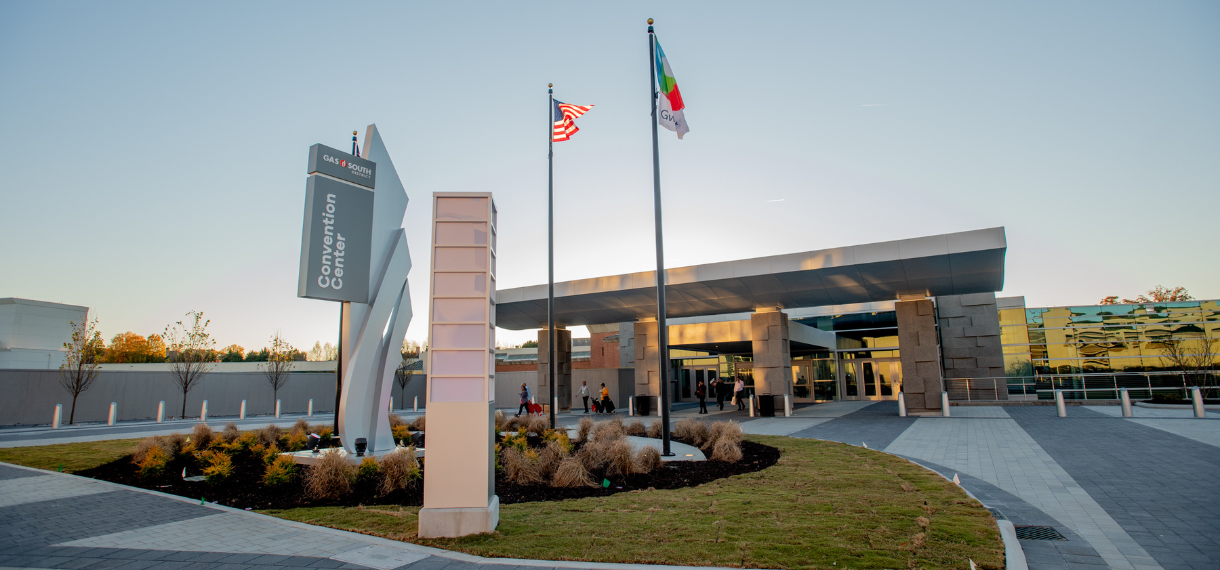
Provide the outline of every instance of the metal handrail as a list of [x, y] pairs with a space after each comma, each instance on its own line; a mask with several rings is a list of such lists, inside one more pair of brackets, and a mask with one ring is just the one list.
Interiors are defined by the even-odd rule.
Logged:
[[[1150, 397], [1155, 392], [1184, 394], [1192, 385], [1187, 383], [1185, 372], [1135, 372], [1126, 374], [1103, 373], [1062, 374], [1013, 377], [944, 378], [945, 389], [953, 401], [1001, 401], [998, 397], [1002, 390], [1007, 394], [1009, 400], [1051, 400], [1055, 390], [1063, 391], [1067, 399], [1118, 399], [1118, 391], [1124, 387], [1135, 398]], [[1209, 374], [1207, 380], [1201, 388], [1205, 390], [1220, 390], [1220, 379], [1217, 374]], [[1089, 398], [1090, 394], [1100, 394], [1104, 392], [1114, 396], [1106, 398]]]

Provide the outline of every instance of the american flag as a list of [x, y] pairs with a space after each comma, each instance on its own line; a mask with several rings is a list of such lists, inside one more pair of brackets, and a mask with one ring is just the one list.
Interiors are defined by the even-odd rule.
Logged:
[[593, 108], [593, 105], [583, 106], [563, 103], [557, 100], [553, 100], [554, 109], [553, 114], [554, 123], [553, 130], [553, 142], [566, 141], [579, 130], [574, 123], [574, 119], [581, 116]]

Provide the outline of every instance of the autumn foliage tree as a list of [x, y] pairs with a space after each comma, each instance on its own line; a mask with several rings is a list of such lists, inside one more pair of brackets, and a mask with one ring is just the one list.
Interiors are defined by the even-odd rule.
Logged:
[[79, 395], [89, 389], [97, 378], [99, 363], [98, 353], [102, 350], [103, 343], [100, 333], [96, 328], [97, 320], [91, 322], [87, 320], [79, 324], [71, 322], [72, 330], [71, 340], [63, 345], [66, 352], [65, 361], [59, 368], [61, 375], [60, 382], [62, 387], [72, 395], [72, 401], [69, 424], [74, 423], [74, 412]]
[[129, 331], [124, 333], [116, 334], [105, 351], [105, 363], [135, 363], [164, 362], [166, 355], [165, 344], [160, 335], [154, 334], [145, 337], [133, 332]]
[[1158, 285], [1153, 289], [1149, 290], [1133, 299], [1124, 298], [1120, 301], [1118, 296], [1108, 296], [1102, 299], [1099, 304], [1104, 305], [1129, 304], [1140, 304], [1189, 301], [1194, 299], [1185, 288], [1180, 286], [1171, 289]]

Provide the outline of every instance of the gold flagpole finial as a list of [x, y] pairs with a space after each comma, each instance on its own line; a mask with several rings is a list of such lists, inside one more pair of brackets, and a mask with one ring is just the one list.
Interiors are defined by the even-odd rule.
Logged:
[[654, 21], [652, 18], [649, 18], [647, 21], [647, 22], [649, 25], [653, 25]]
[[553, 87], [553, 83], [548, 83], [548, 88], [552, 88]]

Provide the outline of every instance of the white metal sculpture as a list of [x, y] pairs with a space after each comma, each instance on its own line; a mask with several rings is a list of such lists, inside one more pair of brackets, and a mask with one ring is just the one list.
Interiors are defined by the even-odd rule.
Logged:
[[369, 291], [368, 304], [349, 303], [344, 312], [342, 326], [343, 341], [340, 347], [344, 371], [338, 421], [342, 444], [349, 453], [355, 453], [355, 440], [365, 438], [369, 455], [392, 451], [395, 445], [388, 419], [388, 408], [394, 373], [401, 359], [400, 350], [412, 316], [410, 294], [407, 283], [411, 262], [402, 222], [409, 199], [375, 124], [366, 128], [362, 156], [378, 164], [374, 196]]

